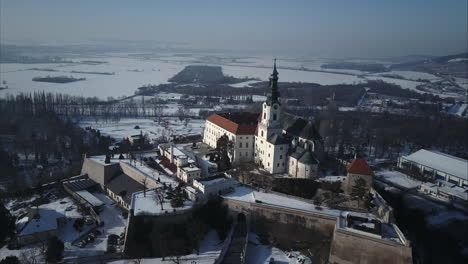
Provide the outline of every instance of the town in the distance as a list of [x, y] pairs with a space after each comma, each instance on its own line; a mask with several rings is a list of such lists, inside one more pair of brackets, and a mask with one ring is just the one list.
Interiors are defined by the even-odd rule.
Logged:
[[429, 264], [468, 264], [468, 41], [468, 1], [447, 0], [403, 1], [273, 1], [212, 1], [115, 1], [0, 0], [0, 264]]

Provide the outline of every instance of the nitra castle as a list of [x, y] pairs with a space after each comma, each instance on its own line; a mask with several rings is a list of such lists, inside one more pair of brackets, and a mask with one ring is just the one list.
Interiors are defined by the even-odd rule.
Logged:
[[266, 100], [262, 105], [262, 113], [240, 112], [213, 114], [207, 118], [204, 131], [203, 142], [216, 149], [218, 139], [226, 134], [232, 143], [231, 160], [234, 165], [247, 162], [253, 162], [263, 169], [271, 174], [285, 174], [295, 178], [312, 178], [317, 177], [318, 163], [323, 151], [322, 139], [312, 122], [294, 116], [282, 111], [278, 86], [278, 73], [275, 60], [273, 71], [269, 79], [269, 89]]

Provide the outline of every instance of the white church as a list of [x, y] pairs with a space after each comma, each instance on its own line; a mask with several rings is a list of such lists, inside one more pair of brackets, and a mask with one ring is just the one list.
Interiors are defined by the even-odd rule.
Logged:
[[317, 177], [317, 171], [319, 162], [317, 158], [323, 151], [322, 139], [312, 122], [294, 116], [287, 113], [282, 112], [278, 87], [278, 73], [275, 60], [273, 72], [269, 79], [269, 90], [266, 101], [262, 105], [262, 113], [238, 112], [214, 114], [207, 118], [203, 137], [203, 142], [211, 147], [216, 149], [216, 143], [221, 136], [227, 135], [233, 144], [233, 150], [231, 154], [231, 160], [234, 165], [246, 162], [253, 162], [263, 169], [271, 174], [287, 174], [291, 177], [298, 178], [312, 178]]

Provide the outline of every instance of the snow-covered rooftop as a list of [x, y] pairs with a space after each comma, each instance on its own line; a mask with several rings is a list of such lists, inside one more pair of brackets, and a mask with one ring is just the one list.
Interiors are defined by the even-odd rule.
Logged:
[[104, 203], [95, 196], [89, 192], [85, 190], [81, 190], [83, 191], [77, 191], [76, 193], [80, 196], [90, 204], [93, 206], [102, 206]]
[[431, 151], [422, 149], [407, 156], [403, 156], [402, 158], [406, 159], [406, 160], [421, 164], [427, 167], [432, 168], [439, 171], [445, 172], [449, 174], [463, 179], [468, 181], [468, 160], [463, 159], [443, 153], [436, 151]]
[[228, 180], [227, 178], [223, 177], [216, 177], [218, 178], [213, 178], [204, 180], [203, 178], [197, 180], [200, 184], [205, 185], [209, 185], [214, 184]]
[[[146, 193], [142, 191], [133, 194], [132, 197], [131, 207], [134, 211], [134, 215], [156, 215], [164, 213], [167, 211], [167, 213], [173, 213], [174, 208], [172, 207], [169, 199], [164, 199], [163, 205], [163, 209], [161, 209], [161, 205], [157, 199], [157, 194], [155, 189], [147, 190]], [[189, 209], [193, 206], [193, 201], [184, 201], [183, 207], [175, 208], [176, 212]]]
[[182, 167], [181, 169], [187, 172], [201, 171], [200, 170], [198, 167], [185, 166], [187, 167]]
[[52, 209], [45, 209], [41, 208], [37, 210], [37, 215], [30, 220], [27, 224], [25, 224], [23, 228], [19, 234], [19, 236], [23, 236], [30, 235], [36, 233], [48, 231], [57, 229], [57, 219], [60, 218], [65, 217], [65, 215]]
[[104, 155], [98, 155], [96, 156], [92, 156], [87, 158], [91, 160], [92, 160], [106, 166], [109, 165], [115, 164], [119, 162], [120, 160], [117, 158], [112, 158], [110, 159], [110, 163], [105, 163], [105, 160], [106, 156]]

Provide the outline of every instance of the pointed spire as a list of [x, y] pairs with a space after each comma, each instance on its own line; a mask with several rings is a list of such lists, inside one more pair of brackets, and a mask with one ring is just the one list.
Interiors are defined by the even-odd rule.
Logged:
[[274, 58], [274, 64], [273, 75], [278, 75], [276, 64], [276, 58]]
[[279, 93], [277, 84], [278, 82], [278, 73], [276, 65], [276, 59], [275, 57], [274, 62], [273, 72], [271, 75], [269, 79], [270, 79], [269, 86], [270, 90], [267, 95], [267, 104], [270, 105], [277, 103], [279, 104]]

